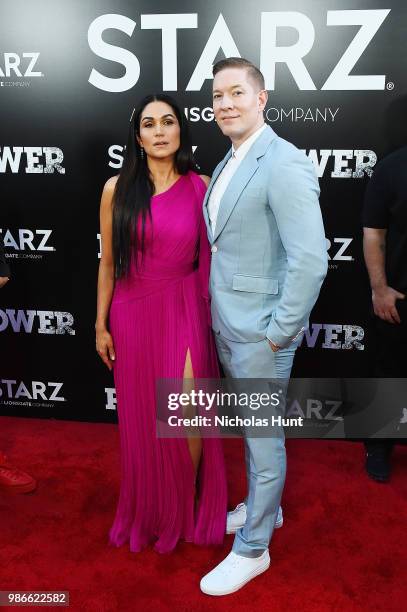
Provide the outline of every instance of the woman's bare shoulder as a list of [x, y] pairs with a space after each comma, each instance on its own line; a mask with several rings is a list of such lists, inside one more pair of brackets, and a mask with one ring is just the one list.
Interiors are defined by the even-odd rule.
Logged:
[[114, 192], [118, 177], [118, 175], [109, 178], [106, 182], [103, 189], [100, 206], [101, 213], [111, 215], [112, 211], [112, 208]]
[[117, 175], [110, 177], [106, 182], [103, 189], [106, 189], [108, 191], [114, 191], [119, 175]]
[[202, 180], [203, 180], [207, 187], [208, 187], [209, 184], [211, 179], [210, 177], [206, 175], [201, 174], [199, 175]]

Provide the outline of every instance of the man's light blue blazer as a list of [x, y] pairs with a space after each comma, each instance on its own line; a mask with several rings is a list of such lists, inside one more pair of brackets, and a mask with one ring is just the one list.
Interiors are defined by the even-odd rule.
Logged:
[[268, 125], [251, 147], [232, 178], [221, 200], [214, 235], [211, 230], [207, 206], [213, 185], [232, 154], [231, 149], [215, 169], [204, 200], [203, 210], [212, 249], [210, 283], [212, 326], [215, 332], [219, 332], [227, 339], [239, 342], [256, 342], [268, 338], [281, 347], [287, 347], [308, 325], [310, 312], [316, 301], [327, 270], [327, 255], [325, 235], [319, 203], [319, 186], [312, 162], [293, 145], [278, 136]]

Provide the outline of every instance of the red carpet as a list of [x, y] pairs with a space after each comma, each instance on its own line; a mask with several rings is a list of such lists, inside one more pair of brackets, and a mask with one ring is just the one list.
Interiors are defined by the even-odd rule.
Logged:
[[[407, 447], [397, 446], [393, 456], [394, 474], [389, 485], [380, 485], [368, 480], [363, 471], [363, 449], [359, 443], [288, 440], [288, 475], [283, 501], [285, 516], [284, 527], [276, 533], [271, 546], [271, 569], [235, 594], [217, 599], [199, 593], [199, 579], [228, 553], [234, 536], [227, 536], [222, 549], [202, 549], [190, 544], [181, 543], [174, 554], [163, 556], [149, 550], [136, 554], [129, 553], [126, 546], [116, 549], [106, 546], [107, 533], [112, 521], [118, 490], [119, 456], [117, 427], [109, 425], [0, 417], [0, 447], [16, 465], [27, 470], [39, 480], [39, 487], [34, 494], [0, 498], [0, 590], [70, 590], [71, 611], [124, 612], [136, 610], [173, 611], [227, 610], [288, 612], [329, 611], [400, 611], [407, 608], [406, 558], [407, 554]], [[230, 490], [230, 507], [241, 501], [244, 495], [243, 460], [240, 440], [225, 442]]]

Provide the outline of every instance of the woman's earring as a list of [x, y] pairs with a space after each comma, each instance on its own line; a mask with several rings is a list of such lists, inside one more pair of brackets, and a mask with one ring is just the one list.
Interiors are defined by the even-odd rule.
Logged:
[[141, 145], [140, 150], [141, 159], [144, 159], [144, 150], [142, 146]]

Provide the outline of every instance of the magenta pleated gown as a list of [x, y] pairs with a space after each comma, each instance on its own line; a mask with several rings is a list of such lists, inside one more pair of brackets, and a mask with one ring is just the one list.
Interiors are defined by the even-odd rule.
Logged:
[[195, 378], [219, 377], [214, 341], [210, 327], [208, 293], [210, 253], [201, 206], [207, 186], [197, 174], [191, 172], [181, 177], [166, 191], [151, 198], [152, 224], [146, 223], [146, 241], [143, 267], [137, 271], [133, 263], [128, 279], [116, 281], [110, 312], [110, 326], [116, 353], [114, 368], [121, 446], [121, 489], [115, 518], [110, 533], [110, 543], [119, 546], [129, 541], [131, 551], [139, 551], [151, 543], [161, 553], [172, 551], [179, 539], [204, 545], [221, 544], [225, 531], [227, 495], [224, 461], [221, 440], [216, 438], [202, 439], [203, 449], [197, 480], [198, 502], [195, 508], [195, 473], [186, 438], [158, 438], [156, 432], [156, 416], [155, 387], [157, 378], [182, 378], [188, 349], [190, 353]]

